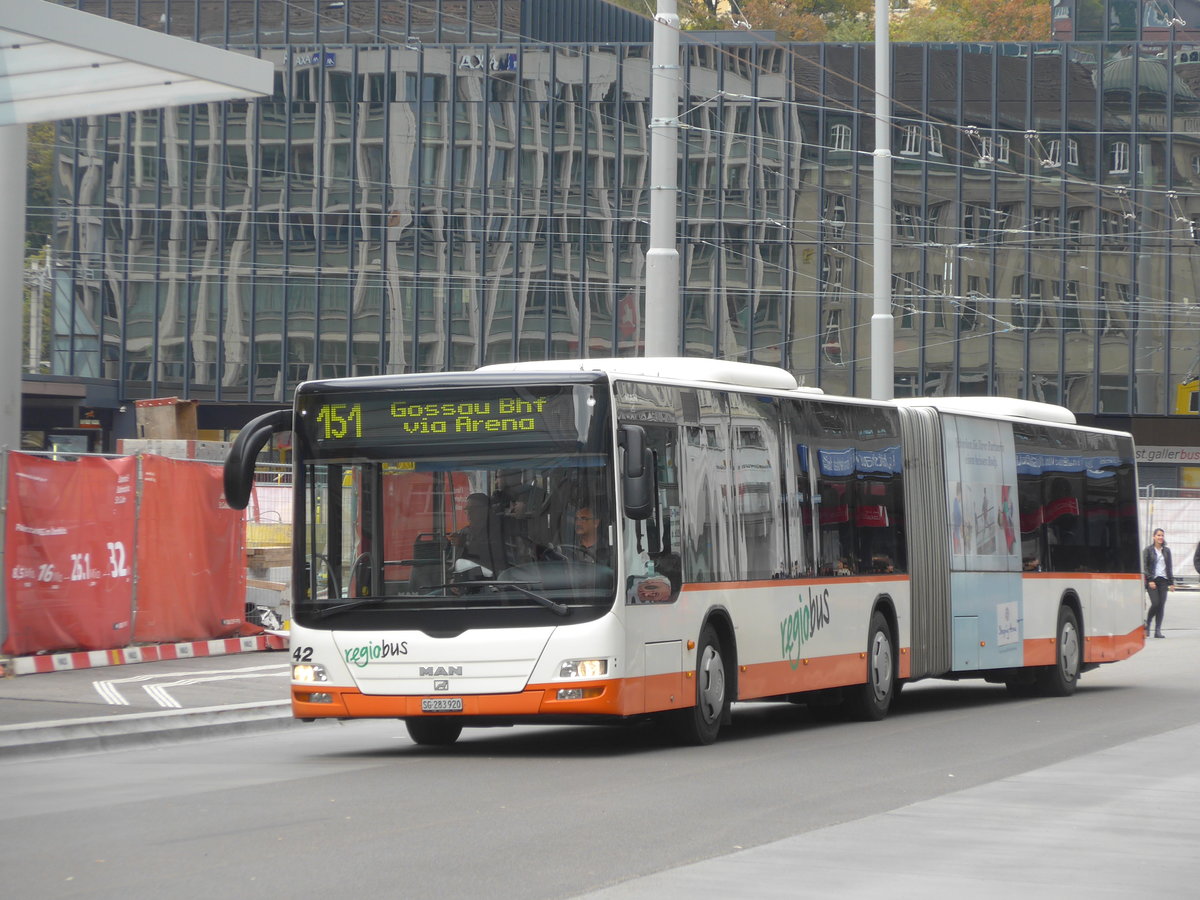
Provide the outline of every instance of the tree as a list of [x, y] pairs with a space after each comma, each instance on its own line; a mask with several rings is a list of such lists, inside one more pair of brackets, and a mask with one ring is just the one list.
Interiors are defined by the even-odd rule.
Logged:
[[743, 14], [754, 29], [775, 31], [777, 39], [784, 41], [820, 41], [827, 38], [831, 28], [855, 20], [861, 11], [858, 7], [866, 8], [872, 0], [847, 0], [843, 3], [831, 3], [826, 0], [745, 0], [742, 4]]
[[26, 250], [43, 247], [51, 238], [53, 203], [53, 177], [55, 127], [53, 123], [38, 123], [28, 127], [27, 133], [28, 153], [27, 159], [26, 226]]
[[978, 0], [938, 0], [935, 6], [912, 9], [904, 16], [893, 18], [889, 29], [893, 41], [934, 41], [957, 42], [980, 41], [1048, 41], [1051, 36], [1051, 4], [1043, 0], [993, 0], [983, 3]]
[[[833, 31], [846, 27], [867, 15], [873, 7], [873, 0], [676, 0], [682, 28], [686, 30], [727, 30], [748, 26], [754, 30], [773, 31], [779, 41], [818, 41], [826, 39]], [[640, 14], [653, 16], [657, 9], [657, 0], [614, 0], [617, 4]]]
[[[874, 0], [676, 0], [682, 27], [688, 30], [725, 30], [749, 24], [754, 29], [774, 31], [779, 41], [872, 41], [874, 37]], [[903, 16], [893, 16], [889, 25], [891, 40], [918, 42], [1015, 41], [1049, 41], [1051, 34], [1051, 4], [1046, 0], [935, 0], [933, 4], [909, 9]], [[657, 0], [610, 0], [641, 15], [652, 17], [657, 9]]]

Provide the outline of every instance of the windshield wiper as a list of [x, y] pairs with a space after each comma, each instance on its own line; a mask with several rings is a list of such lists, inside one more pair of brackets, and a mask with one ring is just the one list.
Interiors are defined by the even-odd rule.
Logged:
[[334, 606], [323, 609], [316, 612], [316, 618], [321, 619], [342, 612], [365, 607], [392, 600], [398, 598], [394, 596], [376, 596], [357, 599]]
[[560, 616], [570, 615], [571, 608], [524, 587], [538, 582], [495, 581], [485, 580], [471, 580], [469, 581], [458, 581], [429, 586], [419, 594], [410, 593], [401, 595], [368, 597], [353, 600], [320, 610], [316, 614], [316, 618], [321, 619], [350, 610], [362, 608], [388, 601], [425, 596], [429, 596], [436, 591], [442, 591], [453, 588], [487, 588], [495, 592], [500, 588], [510, 588], [531, 599]]
[[431, 586], [427, 591], [433, 591], [464, 587], [475, 588], [487, 588], [495, 592], [500, 588], [511, 588], [557, 614], [563, 616], [570, 614], [570, 608], [536, 592], [527, 589], [525, 585], [537, 584], [539, 582], [525, 581], [462, 580]]

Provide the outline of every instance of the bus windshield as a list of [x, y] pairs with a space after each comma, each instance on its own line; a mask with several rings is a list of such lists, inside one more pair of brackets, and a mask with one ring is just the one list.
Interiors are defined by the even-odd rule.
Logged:
[[476, 392], [470, 403], [451, 391], [390, 392], [363, 397], [322, 395], [307, 398], [308, 425], [297, 433], [303, 483], [305, 591], [296, 598], [295, 621], [315, 628], [408, 627], [430, 632], [577, 621], [603, 614], [615, 602], [613, 469], [606, 406], [593, 400], [591, 387], [563, 386], [522, 392], [525, 417], [507, 391]]

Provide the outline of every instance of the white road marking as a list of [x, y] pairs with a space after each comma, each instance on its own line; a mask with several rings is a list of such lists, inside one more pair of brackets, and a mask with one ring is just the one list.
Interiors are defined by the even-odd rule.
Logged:
[[[287, 674], [288, 664], [273, 664], [272, 665], [192, 672], [149, 673], [125, 678], [100, 681], [94, 681], [93, 686], [109, 705], [130, 706], [129, 700], [124, 697], [117, 685], [130, 684], [168, 678], [176, 679], [194, 677], [191, 681], [178, 681], [164, 686], [174, 686], [200, 682]], [[144, 685], [144, 689], [162, 706], [169, 706], [179, 708], [180, 704], [168, 695], [163, 695], [168, 702], [164, 702], [157, 696], [156, 685]]]

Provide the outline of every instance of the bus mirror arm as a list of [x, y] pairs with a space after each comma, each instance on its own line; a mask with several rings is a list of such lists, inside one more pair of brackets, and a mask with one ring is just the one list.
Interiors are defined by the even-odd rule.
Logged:
[[646, 446], [644, 429], [639, 425], [620, 425], [618, 444], [624, 448], [624, 462], [622, 474], [625, 514], [631, 519], [644, 520], [653, 517], [655, 496], [653, 455], [651, 450]]
[[241, 510], [248, 505], [253, 482], [254, 469], [258, 453], [274, 434], [292, 430], [292, 411], [288, 409], [271, 412], [255, 418], [242, 428], [231, 447], [223, 467], [223, 483], [227, 503], [231, 508]]

